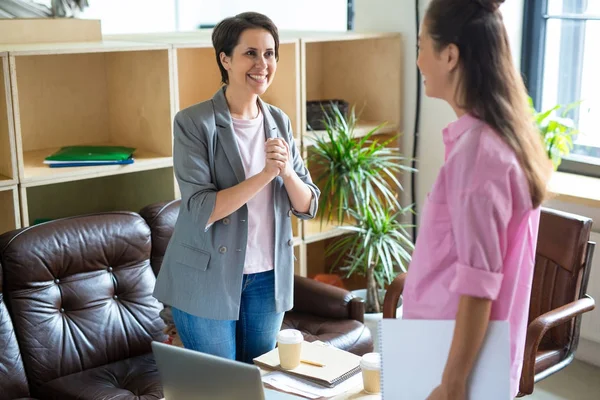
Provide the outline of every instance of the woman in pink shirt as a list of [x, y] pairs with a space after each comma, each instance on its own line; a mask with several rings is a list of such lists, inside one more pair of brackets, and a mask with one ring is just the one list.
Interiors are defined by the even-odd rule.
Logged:
[[458, 118], [443, 131], [445, 162], [425, 203], [420, 221], [420, 229], [403, 294], [403, 317], [407, 319], [456, 319], [455, 332], [442, 380], [430, 396], [430, 400], [466, 400], [468, 378], [478, 354], [490, 320], [509, 320], [511, 336], [511, 393], [517, 395], [524, 348], [539, 218], [539, 208], [544, 198], [551, 167], [529, 111], [526, 89], [512, 61], [507, 33], [498, 7], [504, 0], [432, 0], [420, 30], [418, 66], [423, 75], [427, 96], [444, 99], [454, 110]]

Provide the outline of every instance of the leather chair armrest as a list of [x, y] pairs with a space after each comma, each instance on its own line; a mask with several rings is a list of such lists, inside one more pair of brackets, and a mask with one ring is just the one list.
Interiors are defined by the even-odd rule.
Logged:
[[307, 278], [295, 275], [294, 278], [294, 306], [293, 311], [303, 313], [319, 316], [324, 318], [339, 319], [353, 319], [363, 323], [365, 310], [363, 300], [354, 296], [350, 291]]
[[587, 295], [583, 298], [575, 301], [541, 315], [530, 323], [527, 330], [523, 370], [520, 383], [520, 392], [524, 394], [532, 394], [535, 381], [535, 365], [536, 357], [540, 343], [544, 336], [550, 329], [570, 321], [576, 317], [595, 308], [595, 303], [593, 299]]
[[403, 292], [406, 277], [406, 273], [402, 273], [397, 276], [386, 290], [383, 307], [383, 318], [396, 318], [396, 311], [398, 306], [398, 302]]

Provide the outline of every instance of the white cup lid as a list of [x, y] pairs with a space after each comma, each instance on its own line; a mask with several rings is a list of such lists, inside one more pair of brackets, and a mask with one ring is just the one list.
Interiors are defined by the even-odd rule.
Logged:
[[381, 361], [380, 353], [368, 353], [364, 355], [363, 354], [360, 364], [362, 368], [372, 370], [376, 370], [380, 369]]
[[280, 331], [277, 336], [278, 343], [285, 344], [295, 344], [303, 342], [304, 338], [301, 332], [297, 330], [293, 329], [286, 329]]

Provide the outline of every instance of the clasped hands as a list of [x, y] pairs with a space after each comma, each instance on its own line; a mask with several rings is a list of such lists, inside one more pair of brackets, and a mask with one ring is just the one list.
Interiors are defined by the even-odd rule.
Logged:
[[293, 171], [291, 164], [291, 152], [288, 144], [283, 138], [269, 138], [266, 143], [265, 148], [266, 157], [264, 171], [273, 177], [280, 176], [285, 179], [289, 177]]

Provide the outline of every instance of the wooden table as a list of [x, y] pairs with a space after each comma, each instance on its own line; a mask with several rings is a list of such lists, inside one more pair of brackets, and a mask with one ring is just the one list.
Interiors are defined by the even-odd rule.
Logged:
[[[336, 396], [331, 398], [321, 398], [316, 400], [328, 399], [329, 400], [380, 400], [381, 398], [380, 394], [370, 394], [366, 393], [363, 389], [362, 382], [361, 384], [345, 393]], [[295, 396], [299, 399], [305, 399], [304, 397], [300, 396]], [[268, 371], [263, 371], [261, 368], [261, 373], [265, 373]], [[293, 396], [295, 394], [289, 394]], [[165, 400], [164, 398], [160, 400]]]

